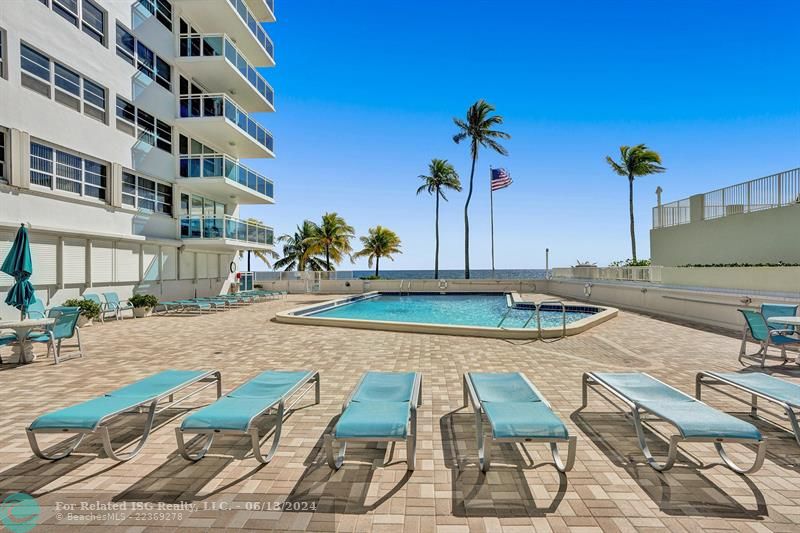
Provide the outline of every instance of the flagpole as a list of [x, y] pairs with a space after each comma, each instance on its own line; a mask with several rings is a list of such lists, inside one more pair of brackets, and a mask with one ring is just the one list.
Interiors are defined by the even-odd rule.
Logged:
[[496, 277], [495, 276], [495, 257], [494, 234], [494, 227], [493, 204], [493, 198], [492, 175], [492, 167], [490, 164], [490, 178], [489, 182], [490, 188], [490, 199], [491, 239], [491, 256], [492, 274], [492, 278]]

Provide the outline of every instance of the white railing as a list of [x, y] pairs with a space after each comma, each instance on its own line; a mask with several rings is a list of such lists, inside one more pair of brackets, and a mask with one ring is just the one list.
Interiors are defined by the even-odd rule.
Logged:
[[752, 180], [702, 194], [695, 197], [684, 199], [653, 208], [653, 229], [685, 224], [692, 222], [690, 214], [692, 203], [702, 201], [702, 205], [698, 205], [697, 213], [702, 212], [702, 220], [710, 220], [737, 214], [749, 213], [796, 204], [800, 204], [800, 167], [761, 178]]
[[256, 281], [305, 281], [350, 280], [354, 280], [353, 271], [254, 271]]
[[645, 266], [643, 267], [584, 267], [552, 268], [552, 274], [554, 279], [571, 279], [594, 280], [623, 281], [632, 281], [656, 283], [661, 283], [662, 279], [662, 266]]

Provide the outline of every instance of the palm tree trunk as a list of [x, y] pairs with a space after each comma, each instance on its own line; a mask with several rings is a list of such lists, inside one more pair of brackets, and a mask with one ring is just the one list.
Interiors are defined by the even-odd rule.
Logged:
[[474, 175], [477, 157], [477, 153], [473, 152], [472, 162], [468, 195], [466, 200], [464, 212], [465, 232], [465, 279], [470, 279], [469, 246], [469, 223], [468, 210], [473, 192], [473, 187]]
[[329, 273], [330, 271], [330, 250], [329, 246], [326, 245], [325, 249], [326, 253], [326, 269]]
[[251, 252], [249, 249], [247, 252], [247, 271], [250, 272], [251, 270]]
[[634, 192], [634, 179], [633, 175], [629, 175], [629, 204], [630, 226], [630, 232], [632, 252], [632, 259], [635, 263], [637, 260], [636, 245], [635, 232], [634, 209], [633, 190]]
[[379, 264], [380, 256], [376, 256], [375, 276], [375, 278], [379, 277]]
[[435, 268], [434, 279], [439, 279], [439, 204], [440, 202], [439, 193], [440, 195], [438, 187], [435, 192], [436, 196], [435, 231]]

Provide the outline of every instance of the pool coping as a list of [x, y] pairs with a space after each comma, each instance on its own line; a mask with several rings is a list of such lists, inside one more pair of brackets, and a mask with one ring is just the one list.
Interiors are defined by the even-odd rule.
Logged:
[[[354, 329], [377, 330], [411, 333], [432, 334], [522, 340], [539, 339], [539, 330], [531, 328], [494, 328], [482, 326], [449, 325], [415, 322], [406, 322], [320, 317], [306, 315], [302, 313], [317, 312], [327, 308], [372, 298], [391, 291], [373, 291], [366, 293], [336, 298], [328, 301], [304, 306], [276, 313], [275, 320], [280, 323], [349, 328]], [[571, 305], [596, 308], [600, 311], [588, 317], [567, 324], [564, 334], [568, 336], [576, 335], [617, 316], [618, 309], [611, 307], [572, 301], [563, 301], [567, 305]], [[542, 328], [542, 338], [561, 338], [563, 327]], [[534, 303], [522, 299], [518, 293], [486, 293], [489, 294], [506, 294], [513, 303]]]

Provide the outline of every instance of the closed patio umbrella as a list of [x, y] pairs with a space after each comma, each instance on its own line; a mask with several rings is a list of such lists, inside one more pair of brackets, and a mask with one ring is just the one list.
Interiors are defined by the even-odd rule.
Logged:
[[32, 261], [30, 249], [28, 232], [23, 223], [16, 235], [12, 246], [0, 269], [3, 272], [15, 278], [15, 283], [10, 289], [4, 303], [21, 310], [21, 319], [25, 319], [27, 308], [36, 301], [34, 288], [29, 279], [32, 273]]

